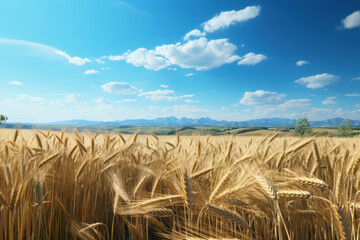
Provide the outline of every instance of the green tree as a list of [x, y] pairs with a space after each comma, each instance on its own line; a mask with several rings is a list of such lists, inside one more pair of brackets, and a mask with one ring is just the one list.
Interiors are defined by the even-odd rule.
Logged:
[[338, 128], [338, 132], [339, 134], [344, 136], [350, 134], [351, 134], [351, 121], [348, 119], [344, 119], [340, 124], [340, 126]]
[[300, 118], [296, 120], [295, 130], [294, 130], [296, 135], [302, 136], [310, 134], [311, 132], [310, 124], [307, 118]]
[[4, 115], [1, 115], [0, 113], [0, 126], [4, 121], [5, 123], [8, 119], [8, 117]]

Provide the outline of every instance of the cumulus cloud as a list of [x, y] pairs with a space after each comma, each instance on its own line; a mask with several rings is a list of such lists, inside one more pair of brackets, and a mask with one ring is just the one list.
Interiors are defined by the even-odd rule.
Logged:
[[276, 92], [273, 92], [261, 90], [258, 90], [254, 92], [245, 92], [244, 96], [243, 97], [240, 101], [241, 104], [246, 105], [252, 105], [256, 106], [265, 105], [271, 105], [279, 103], [285, 96], [284, 94], [280, 94]]
[[164, 45], [156, 47], [155, 52], [160, 55], [167, 59], [169, 63], [180, 66], [183, 68], [194, 68], [197, 70], [206, 70], [217, 67], [227, 63], [231, 63], [240, 58], [234, 53], [237, 48], [234, 44], [228, 42], [228, 39], [224, 39], [208, 40], [203, 36], [202, 38], [190, 41], [189, 41], [184, 44], [179, 43], [175, 44]]
[[83, 73], [87, 75], [90, 74], [94, 74], [98, 73], [98, 71], [94, 69], [90, 69], [88, 70], [87, 70]]
[[[190, 41], [183, 43], [172, 44], [157, 46], [154, 51], [143, 48], [139, 48], [132, 52], [128, 52], [123, 55], [127, 62], [137, 66], [142, 66], [148, 69], [154, 70], [156, 71], [170, 66], [171, 65], [177, 65], [183, 68], [194, 68], [197, 70], [206, 70], [220, 66], [224, 64], [231, 63], [242, 58], [234, 54], [237, 48], [234, 44], [228, 42], [228, 39], [223, 39], [209, 40], [204, 37]], [[177, 68], [167, 68], [170, 70], [174, 70]]]
[[205, 31], [211, 33], [221, 29], [225, 29], [234, 24], [247, 21], [256, 17], [260, 14], [260, 10], [261, 10], [260, 6], [250, 6], [238, 11], [233, 10], [231, 11], [224, 11], [214, 17], [201, 25], [203, 25]]
[[331, 75], [333, 74], [323, 73], [325, 74], [320, 74], [312, 76], [300, 78], [294, 82], [302, 85], [304, 85], [308, 88], [313, 89], [321, 88], [335, 82], [339, 80], [339, 76]]
[[185, 98], [190, 98], [194, 96], [193, 94], [181, 95], [177, 96], [173, 96], [174, 93], [176, 93], [172, 90], [163, 90], [159, 89], [154, 91], [143, 92], [139, 93], [138, 96], [142, 96], [146, 98], [150, 99], [154, 101], [164, 100], [169, 101]]
[[184, 41], [189, 40], [191, 36], [198, 37], [204, 36], [207, 34], [204, 32], [199, 31], [201, 30], [195, 29], [191, 31], [184, 36]]
[[137, 67], [142, 66], [148, 69], [154, 70], [156, 71], [167, 67], [171, 65], [170, 61], [166, 58], [163, 56], [159, 55], [153, 50], [148, 50], [144, 48], [138, 48], [138, 49], [130, 53], [126, 53], [125, 55], [126, 59], [126, 62], [130, 63]]
[[346, 29], [350, 29], [355, 28], [360, 26], [360, 11], [356, 11], [354, 12], [346, 17], [346, 18], [342, 20], [343, 27]]
[[64, 57], [69, 63], [81, 66], [88, 62], [93, 62], [90, 59], [86, 58], [75, 57], [71, 57], [70, 55], [63, 51], [59, 50], [55, 49], [57, 50], [54, 50], [55, 53], [60, 56]]
[[298, 66], [302, 66], [308, 64], [309, 64], [309, 62], [305, 60], [300, 60], [296, 62], [297, 67]]
[[345, 96], [350, 97], [356, 97], [360, 96], [360, 94], [358, 93], [354, 93], [350, 94], [345, 94]]
[[[125, 53], [121, 55], [112, 55], [105, 57], [113, 61], [120, 61], [124, 60], [128, 63], [130, 63], [137, 67], [141, 66], [154, 71], [166, 68], [169, 70], [178, 70], [174, 67], [179, 66], [183, 68], [192, 68], [199, 71], [203, 70], [207, 70], [238, 61], [238, 65], [255, 65], [268, 58], [262, 54], [248, 53], [242, 57], [235, 54], [237, 48], [234, 44], [230, 43], [228, 39], [219, 39], [209, 40], [205, 38], [206, 32], [213, 32], [217, 30], [227, 28], [231, 25], [249, 20], [256, 17], [260, 14], [260, 6], [249, 6], [239, 11], [228, 11], [222, 12], [203, 24], [204, 32], [198, 29], [194, 29], [186, 34], [183, 39], [185, 41], [174, 44], [166, 44], [157, 46], [153, 49], [139, 48], [134, 51], [129, 50]], [[196, 36], [196, 40], [191, 38]]]
[[139, 91], [137, 89], [128, 83], [124, 82], [111, 82], [101, 86], [101, 88], [105, 91], [109, 93], [116, 94], [124, 94], [128, 95], [129, 94], [135, 94]]
[[7, 84], [11, 85], [15, 85], [20, 86], [18, 85], [23, 85], [23, 83], [19, 81], [12, 81]]
[[264, 55], [262, 54], [256, 54], [251, 52], [247, 54], [240, 58], [240, 62], [239, 60], [238, 65], [255, 65], [268, 58]]
[[168, 86], [163, 84], [159, 86], [163, 88], [168, 88]]
[[322, 104], [325, 105], [333, 105], [338, 104], [333, 100], [337, 98], [335, 97], [327, 97], [326, 99], [322, 101]]

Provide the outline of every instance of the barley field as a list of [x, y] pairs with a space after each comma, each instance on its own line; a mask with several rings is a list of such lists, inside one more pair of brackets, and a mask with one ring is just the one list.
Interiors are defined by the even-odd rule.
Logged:
[[107, 134], [51, 132], [32, 130], [0, 130], [0, 239], [190, 239], [359, 239], [360, 215], [360, 173], [359, 169], [360, 155], [360, 138], [307, 138], [281, 137], [277, 134], [255, 137], [211, 136], [188, 136], [122, 135], [116, 132]]

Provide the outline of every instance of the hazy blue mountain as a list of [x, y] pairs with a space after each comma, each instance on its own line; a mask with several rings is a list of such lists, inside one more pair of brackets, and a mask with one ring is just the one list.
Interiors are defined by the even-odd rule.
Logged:
[[[192, 126], [217, 126], [248, 127], [253, 127], [257, 126], [264, 127], [272, 127], [291, 126], [295, 126], [296, 122], [296, 119], [280, 118], [272, 118], [254, 119], [246, 121], [219, 121], [209, 118], [202, 118], [196, 119], [188, 118], [184, 117], [179, 119], [172, 116], [173, 117], [168, 117], [152, 119], [130, 119], [126, 120], [105, 122], [101, 121], [90, 121], [79, 119], [64, 121], [42, 124], [40, 125], [57, 126], [76, 126], [80, 127], [93, 126]], [[322, 127], [334, 127], [338, 126], [345, 119], [341, 118], [334, 118], [321, 121], [310, 121], [311, 126]], [[360, 126], [360, 120], [351, 120], [353, 126]]]

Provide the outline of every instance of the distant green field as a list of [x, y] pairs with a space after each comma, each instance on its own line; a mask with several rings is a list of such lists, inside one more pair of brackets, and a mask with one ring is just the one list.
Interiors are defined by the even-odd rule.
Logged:
[[[174, 135], [179, 134], [183, 136], [200, 135], [209, 135], [213, 136], [224, 135], [249, 136], [263, 136], [268, 135], [274, 132], [281, 132], [279, 136], [294, 136], [294, 127], [237, 127], [215, 126], [137, 126], [101, 127], [78, 127], [54, 126], [32, 125], [14, 125], [7, 128], [31, 129], [35, 129], [57, 131], [64, 131], [71, 132], [75, 129], [80, 132], [98, 132], [103, 133], [116, 131], [122, 134], [133, 134], [137, 132], [140, 134], [144, 135], [153, 133], [157, 135]], [[321, 136], [338, 136], [338, 132], [336, 127], [332, 127], [330, 128], [312, 128], [312, 135]], [[360, 128], [354, 128], [350, 136], [359, 135], [360, 133]]]

